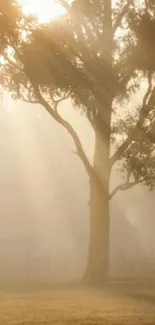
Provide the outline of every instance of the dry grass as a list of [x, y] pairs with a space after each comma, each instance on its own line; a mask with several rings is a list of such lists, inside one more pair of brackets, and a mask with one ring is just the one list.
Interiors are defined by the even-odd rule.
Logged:
[[150, 303], [125, 296], [104, 291], [103, 292], [87, 290], [73, 290], [60, 290], [59, 291], [53, 290], [52, 293], [47, 292], [45, 293], [19, 295], [1, 294], [0, 297], [0, 325], [48, 325], [52, 324], [57, 325], [66, 325], [77, 324], [82, 325], [86, 324], [95, 325], [139, 325], [150, 324], [155, 325], [155, 305]]

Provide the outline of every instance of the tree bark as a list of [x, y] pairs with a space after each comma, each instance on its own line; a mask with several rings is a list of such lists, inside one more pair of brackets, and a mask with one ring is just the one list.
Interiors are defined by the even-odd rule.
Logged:
[[[109, 183], [110, 173], [109, 166], [110, 144], [110, 136], [109, 132], [103, 135], [103, 130], [101, 133], [97, 128], [95, 136], [95, 141], [94, 168], [97, 172], [99, 176], [100, 182], [98, 182], [93, 178], [90, 179], [90, 238], [87, 267], [84, 278], [84, 282], [91, 284], [97, 285], [107, 282], [108, 278], [109, 270], [109, 237], [110, 233], [109, 210]], [[107, 130], [110, 129], [111, 114], [109, 108], [109, 121], [107, 126]]]
[[108, 200], [104, 194], [104, 193], [100, 191], [100, 187], [96, 186], [96, 185], [92, 180], [90, 190], [91, 188], [91, 201], [90, 206], [91, 210], [90, 223], [90, 236], [89, 251], [87, 267], [84, 279], [85, 283], [96, 285], [106, 283], [108, 279], [109, 271], [109, 212], [109, 204]]

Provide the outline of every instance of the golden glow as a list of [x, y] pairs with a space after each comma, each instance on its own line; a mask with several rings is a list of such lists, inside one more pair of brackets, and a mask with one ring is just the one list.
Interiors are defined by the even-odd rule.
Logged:
[[65, 9], [55, 0], [19, 0], [19, 2], [23, 7], [23, 12], [26, 14], [34, 14], [38, 16], [41, 23], [42, 22], [46, 22], [51, 20], [58, 16], [65, 14]]

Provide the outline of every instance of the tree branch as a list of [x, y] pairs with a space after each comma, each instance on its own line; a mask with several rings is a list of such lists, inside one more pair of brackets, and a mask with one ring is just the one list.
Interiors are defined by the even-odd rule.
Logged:
[[70, 91], [66, 94], [64, 94], [62, 98], [56, 100], [53, 98], [52, 100], [55, 105], [55, 106], [54, 110], [55, 108], [56, 112], [59, 104], [60, 103], [65, 100], [69, 98], [71, 94], [71, 91]]
[[82, 162], [90, 178], [94, 178], [98, 184], [101, 188], [101, 190], [104, 190], [104, 187], [99, 177], [97, 172], [91, 164], [85, 153], [81, 142], [78, 135], [74, 129], [68, 121], [67, 121], [59, 114], [57, 109], [58, 105], [63, 99], [58, 101], [54, 103], [54, 107], [52, 108], [49, 104], [43, 97], [38, 87], [35, 87], [35, 95], [39, 102], [59, 124], [63, 126], [72, 138], [72, 141], [73, 139], [77, 151], [76, 153]]
[[124, 152], [129, 146], [131, 143], [136, 137], [138, 133], [138, 132], [142, 127], [146, 117], [147, 117], [150, 111], [149, 108], [149, 104], [148, 100], [152, 97], [150, 96], [154, 89], [152, 91], [152, 73], [148, 78], [148, 88], [145, 95], [143, 99], [142, 107], [141, 107], [138, 120], [134, 129], [132, 129], [127, 138], [117, 150], [114, 154], [110, 159], [110, 170], [117, 160], [120, 160]]
[[20, 97], [19, 98], [23, 101], [27, 103], [34, 104], [39, 104], [39, 101], [35, 100], [37, 101], [30, 99], [26, 99], [20, 92]]
[[[29, 73], [25, 67], [22, 57], [19, 52], [17, 48], [14, 44], [11, 43], [12, 48], [14, 49], [18, 58], [20, 63], [24, 65], [23, 66], [24, 72], [30, 82], [32, 89], [33, 87], [35, 97], [38, 99], [39, 104], [41, 104], [55, 120], [56, 121], [65, 128], [68, 133], [69, 133], [73, 140], [77, 151], [77, 154], [82, 162], [89, 176], [94, 178], [103, 191], [105, 190], [103, 185], [97, 172], [90, 163], [85, 153], [81, 142], [76, 132], [69, 122], [62, 118], [57, 109], [58, 105], [63, 99], [63, 98], [57, 101], [53, 101], [54, 105], [53, 109], [50, 104], [45, 100], [40, 91], [38, 86], [34, 84], [32, 79], [29, 75]], [[61, 0], [66, 3], [66, 5], [70, 7], [66, 2], [67, 1]], [[67, 97], [71, 94], [69, 93], [68, 92]]]
[[133, 188], [134, 186], [139, 184], [143, 182], [144, 179], [142, 178], [137, 181], [132, 182], [128, 182], [118, 185], [109, 195], [109, 200], [111, 200], [115, 195], [118, 191], [125, 191], [125, 190]]

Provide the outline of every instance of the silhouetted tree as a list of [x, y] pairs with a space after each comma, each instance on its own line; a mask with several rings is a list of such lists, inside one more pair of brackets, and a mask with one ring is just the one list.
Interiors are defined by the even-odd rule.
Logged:
[[[1, 52], [4, 64], [2, 69], [1, 78], [3, 86], [13, 93], [13, 97], [32, 103], [38, 103], [45, 107], [52, 117], [68, 131], [74, 142], [79, 156], [88, 174], [90, 182], [90, 218], [91, 228], [88, 264], [85, 276], [86, 281], [100, 283], [108, 278], [109, 256], [109, 201], [118, 190], [125, 190], [139, 183], [147, 185], [152, 189], [154, 184], [155, 168], [155, 147], [154, 140], [155, 110], [154, 101], [155, 89], [153, 84], [154, 68], [154, 49], [153, 32], [155, 27], [154, 2], [150, 1], [140, 5], [139, 1], [119, 1], [112, 5], [110, 0], [76, 0], [70, 5], [64, 0], [59, 0], [66, 10], [66, 15], [46, 25], [39, 25], [37, 21], [31, 17], [25, 18], [14, 6], [14, 13], [7, 16], [13, 6], [5, 12], [4, 0], [0, 6], [1, 14], [0, 18], [1, 30]], [[72, 125], [62, 118], [58, 110], [58, 104], [68, 97], [72, 98], [74, 105], [84, 111], [95, 132], [95, 149], [93, 165], [89, 162], [79, 138]], [[117, 119], [117, 123], [112, 124], [112, 113], [118, 115], [118, 102], [129, 99], [131, 94], [139, 89], [143, 78], [149, 83], [141, 105], [129, 110], [127, 115], [122, 119]], [[121, 160], [121, 168], [125, 173], [126, 178], [124, 183], [118, 186], [109, 194], [110, 178], [112, 167]], [[110, 145], [112, 139], [116, 149], [113, 155], [110, 155]], [[119, 135], [119, 142], [115, 141]]]

